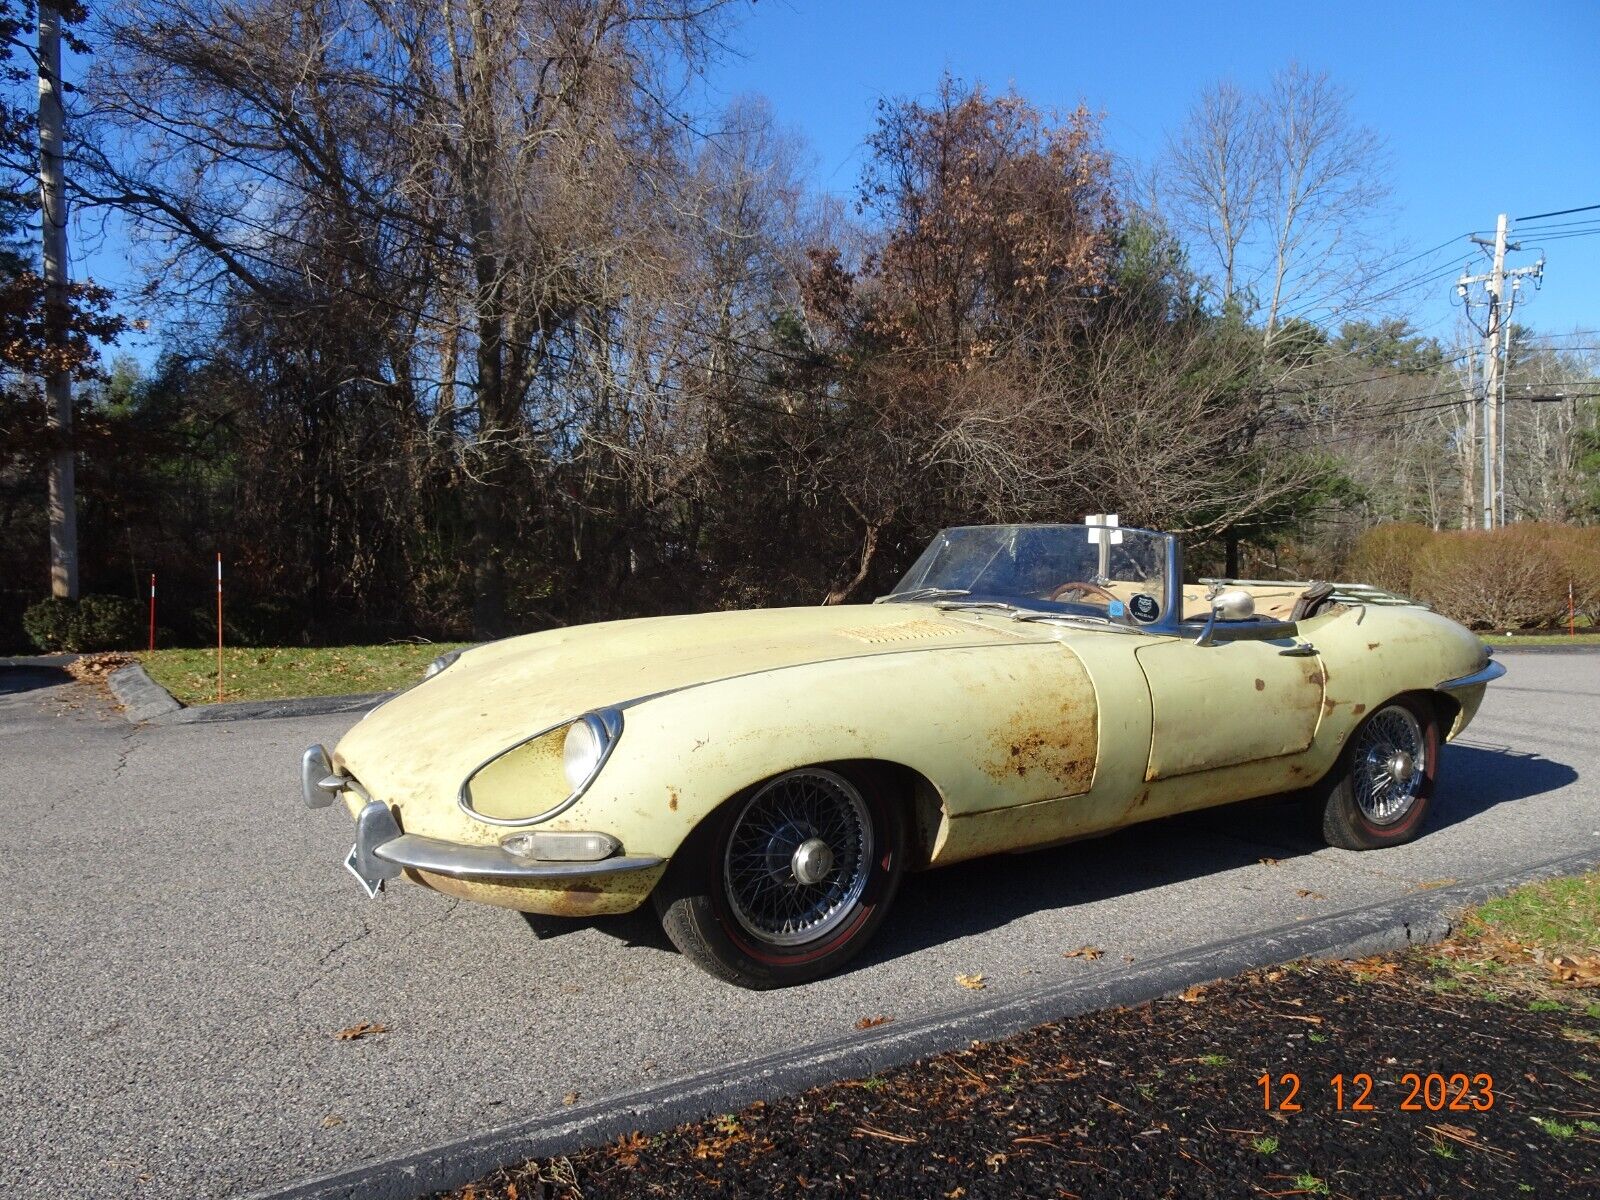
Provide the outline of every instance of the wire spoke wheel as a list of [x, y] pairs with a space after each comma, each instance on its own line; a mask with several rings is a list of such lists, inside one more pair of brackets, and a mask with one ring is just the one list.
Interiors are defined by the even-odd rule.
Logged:
[[1357, 805], [1369, 821], [1378, 826], [1389, 826], [1401, 821], [1415, 804], [1425, 781], [1427, 766], [1427, 746], [1421, 724], [1408, 708], [1392, 704], [1373, 716], [1362, 728], [1352, 754], [1352, 788]]
[[750, 936], [772, 945], [796, 947], [825, 937], [851, 915], [867, 887], [875, 852], [872, 820], [861, 794], [848, 780], [828, 770], [795, 771], [769, 782], [748, 800], [726, 836], [722, 875], [726, 901], [735, 920]]

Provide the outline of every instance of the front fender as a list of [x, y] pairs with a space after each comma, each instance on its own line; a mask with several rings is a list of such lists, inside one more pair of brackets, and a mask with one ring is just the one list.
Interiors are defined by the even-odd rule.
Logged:
[[617, 749], [586, 796], [548, 827], [603, 830], [621, 838], [628, 853], [670, 857], [693, 828], [732, 795], [761, 780], [798, 767], [824, 762], [869, 759], [895, 763], [918, 773], [931, 784], [943, 814], [950, 817], [1088, 792], [1093, 785], [1098, 757], [1098, 720], [1094, 686], [1075, 653], [1053, 642], [917, 651], [786, 668], [690, 688], [629, 707]]

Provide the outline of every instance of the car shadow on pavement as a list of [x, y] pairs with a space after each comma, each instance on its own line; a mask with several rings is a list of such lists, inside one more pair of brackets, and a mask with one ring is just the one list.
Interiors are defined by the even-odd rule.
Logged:
[[62, 668], [53, 666], [0, 664], [0, 696], [18, 695], [25, 692], [72, 683], [72, 677]]
[[[885, 962], [963, 937], [984, 933], [1044, 910], [1103, 902], [1258, 864], [1264, 859], [1284, 862], [1325, 848], [1314, 817], [1300, 796], [1263, 798], [1163, 819], [1055, 848], [988, 857], [907, 876], [881, 931], [846, 971]], [[1574, 782], [1578, 776], [1572, 767], [1535, 755], [1457, 743], [1445, 749], [1439, 792], [1422, 838], [1502, 804], [1550, 792]], [[542, 939], [592, 927], [629, 945], [672, 951], [649, 903], [632, 913], [583, 921], [524, 914], [530, 928]], [[1087, 928], [1082, 940], [1094, 941]]]

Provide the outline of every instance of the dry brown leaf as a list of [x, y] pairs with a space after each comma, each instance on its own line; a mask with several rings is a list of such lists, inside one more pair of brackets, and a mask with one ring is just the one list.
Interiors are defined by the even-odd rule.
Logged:
[[1182, 990], [1177, 997], [1180, 1001], [1191, 1004], [1200, 1002], [1208, 990], [1205, 984], [1196, 984]]
[[954, 980], [961, 986], [970, 990], [983, 990], [988, 985], [985, 977], [982, 973], [958, 974]]
[[1064, 954], [1065, 958], [1082, 958], [1089, 961], [1097, 960], [1103, 956], [1104, 952], [1101, 948], [1090, 945], [1086, 945]]
[[1593, 957], [1577, 958], [1563, 954], [1556, 954], [1546, 961], [1546, 966], [1555, 981], [1574, 988], [1591, 988], [1600, 987], [1600, 958]]
[[390, 1032], [390, 1027], [382, 1023], [370, 1022], [361, 1022], [340, 1030], [334, 1035], [336, 1039], [347, 1041], [359, 1040], [367, 1037]]
[[1279, 865], [1280, 859], [1273, 857], [1262, 857], [1257, 860], [1262, 865], [1269, 866], [1274, 866]]
[[1320, 900], [1326, 899], [1325, 896], [1310, 889], [1300, 888], [1296, 890], [1296, 895], [1300, 898], [1307, 899], [1305, 898]]
[[1399, 974], [1401, 969], [1398, 962], [1375, 955], [1348, 963], [1348, 968], [1353, 972], [1365, 978], [1391, 977]]
[[323, 1118], [321, 1122], [322, 1129], [330, 1129], [336, 1127], [344, 1123], [344, 1119], [338, 1113], [330, 1113]]
[[576, 1091], [569, 1091], [564, 1094], [562, 1098], [562, 1103], [567, 1106], [571, 1106], [577, 1103], [581, 1095]]
[[617, 1162], [624, 1167], [631, 1167], [637, 1165], [640, 1152], [648, 1147], [648, 1139], [636, 1131], [618, 1138], [614, 1147], [613, 1154]]
[[856, 1022], [855, 1026], [856, 1030], [865, 1030], [877, 1027], [891, 1022], [893, 1017], [880, 1014], [875, 1016], [863, 1017]]

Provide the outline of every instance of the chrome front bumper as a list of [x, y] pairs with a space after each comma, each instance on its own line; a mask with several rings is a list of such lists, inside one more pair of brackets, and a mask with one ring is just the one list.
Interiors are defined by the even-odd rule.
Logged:
[[403, 832], [387, 804], [370, 798], [355, 781], [334, 773], [325, 750], [319, 745], [306, 750], [302, 765], [302, 792], [308, 808], [327, 807], [344, 790], [352, 790], [367, 801], [356, 815], [356, 840], [344, 862], [369, 897], [375, 897], [387, 881], [398, 877], [408, 869], [459, 878], [501, 882], [545, 884], [557, 889], [569, 882], [660, 867], [665, 860], [656, 857], [619, 855], [591, 861], [556, 861], [531, 859], [511, 854], [498, 845], [465, 845]]
[[1491, 659], [1483, 668], [1472, 674], [1440, 682], [1436, 686], [1436, 690], [1445, 691], [1459, 690], [1492, 682], [1506, 674], [1506, 666]]

